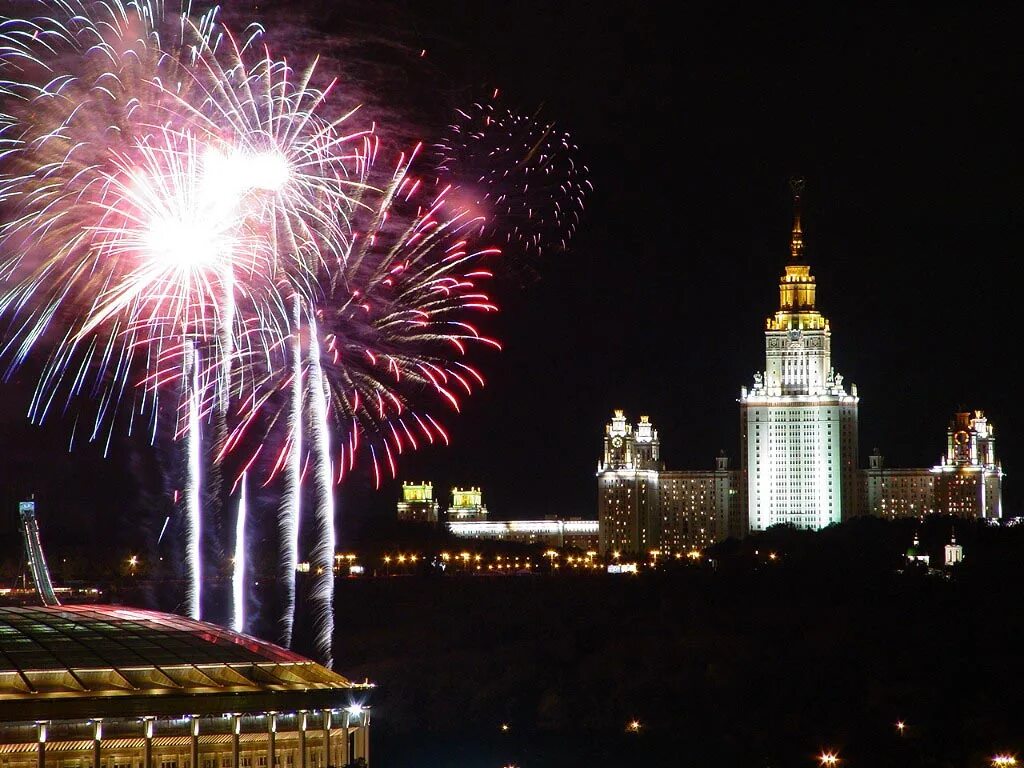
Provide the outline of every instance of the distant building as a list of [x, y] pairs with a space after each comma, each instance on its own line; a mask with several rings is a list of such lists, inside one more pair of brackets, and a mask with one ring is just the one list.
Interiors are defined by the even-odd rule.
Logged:
[[779, 283], [779, 308], [765, 323], [765, 370], [754, 374], [753, 386], [741, 388], [741, 455], [749, 530], [763, 530], [780, 522], [800, 528], [819, 529], [857, 514], [858, 488], [858, 391], [854, 384], [847, 393], [842, 376], [832, 369], [830, 323], [816, 307], [816, 285], [804, 254], [800, 210], [802, 183], [794, 185], [795, 214], [790, 247], [791, 258]]
[[564, 519], [551, 518], [542, 520], [493, 521], [448, 521], [447, 528], [454, 536], [470, 539], [508, 541], [552, 547], [572, 547], [582, 550], [598, 549], [598, 520]]
[[482, 490], [477, 487], [462, 489], [455, 487], [452, 492], [453, 500], [447, 511], [447, 521], [482, 521], [487, 519], [487, 508], [482, 503]]
[[438, 520], [439, 503], [433, 498], [433, 487], [431, 482], [416, 483], [402, 482], [402, 500], [397, 503], [397, 516], [399, 521], [436, 524]]
[[730, 469], [727, 456], [718, 456], [714, 470], [696, 471], [665, 470], [661, 461], [658, 434], [647, 416], [641, 416], [638, 425], [628, 424], [623, 410], [616, 410], [606, 428], [603, 444], [604, 454], [597, 471], [598, 495], [599, 547], [602, 552], [645, 553], [654, 549], [668, 553], [704, 547], [728, 537], [737, 526], [740, 496], [736, 486], [739, 475]]
[[935, 489], [935, 475], [930, 468], [888, 468], [884, 466], [884, 458], [876, 448], [869, 458], [869, 467], [862, 472], [862, 487], [864, 495], [861, 508], [867, 514], [890, 519], [909, 517], [918, 517], [936, 512]]
[[681, 552], [708, 546], [733, 535], [730, 531], [730, 517], [735, 518], [739, 511], [739, 490], [736, 486], [740, 475], [730, 470], [729, 460], [723, 453], [717, 457], [714, 470], [681, 471], [664, 471], [659, 474], [661, 514], [658, 549], [667, 552]]
[[659, 546], [662, 512], [659, 493], [660, 441], [647, 416], [641, 416], [639, 425], [628, 424], [623, 410], [616, 410], [605, 431], [603, 458], [598, 464], [598, 514], [601, 550], [640, 553]]
[[980, 410], [972, 413], [957, 413], [947, 429], [947, 450], [940, 465], [933, 468], [936, 477], [935, 492], [937, 510], [943, 513], [969, 518], [998, 519], [1002, 517], [1002, 479], [1004, 474], [995, 454], [994, 429]]
[[909, 565], [922, 564], [926, 567], [930, 565], [930, 556], [926, 554], [921, 547], [918, 535], [915, 533], [912, 545], [907, 549], [906, 554], [907, 561]]
[[947, 430], [946, 450], [939, 464], [930, 468], [885, 468], [883, 458], [876, 449], [869, 461], [869, 468], [863, 471], [864, 508], [867, 513], [888, 518], [913, 517], [934, 513], [970, 518], [998, 519], [1002, 517], [1002, 479], [1004, 474], [995, 453], [994, 428], [981, 411], [956, 413]]
[[790, 242], [790, 258], [779, 280], [779, 308], [766, 320], [764, 368], [753, 375], [753, 383], [740, 389], [740, 465], [737, 472], [722, 455], [713, 471], [666, 471], [661, 459], [658, 433], [645, 415], [634, 426], [619, 409], [605, 428], [602, 457], [597, 466], [600, 550], [645, 553], [654, 550], [679, 551], [781, 524], [816, 530], [864, 513], [889, 518], [918, 517], [936, 512], [970, 518], [1002, 518], [1002, 468], [995, 454], [993, 428], [981, 411], [958, 413], [948, 427], [946, 452], [938, 465], [928, 468], [887, 468], [877, 449], [863, 471], [859, 462], [859, 394], [856, 385], [844, 385], [844, 378], [832, 368], [831, 323], [817, 308], [816, 281], [805, 255], [800, 204], [803, 182], [794, 182], [794, 217]]
[[947, 567], [952, 567], [960, 564], [963, 560], [963, 547], [956, 542], [955, 533], [953, 533], [950, 541], [944, 548], [944, 565]]

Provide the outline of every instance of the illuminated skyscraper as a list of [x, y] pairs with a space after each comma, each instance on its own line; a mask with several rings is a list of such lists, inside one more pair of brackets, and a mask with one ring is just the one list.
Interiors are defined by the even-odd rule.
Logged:
[[760, 530], [782, 522], [801, 528], [820, 528], [855, 515], [858, 497], [857, 445], [858, 393], [854, 384], [847, 393], [841, 375], [834, 372], [831, 362], [831, 333], [829, 322], [816, 308], [816, 285], [804, 254], [800, 209], [802, 182], [793, 184], [795, 207], [790, 260], [779, 283], [779, 309], [767, 320], [765, 334], [766, 368], [754, 375], [753, 387], [740, 390], [742, 458], [749, 530]]

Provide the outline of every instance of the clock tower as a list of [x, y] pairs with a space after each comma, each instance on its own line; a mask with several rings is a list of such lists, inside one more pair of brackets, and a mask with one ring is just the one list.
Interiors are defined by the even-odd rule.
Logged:
[[599, 465], [598, 472], [608, 469], [648, 470], [660, 468], [660, 443], [657, 431], [647, 416], [641, 416], [639, 424], [628, 424], [623, 410], [615, 410], [611, 422], [606, 425], [606, 433], [604, 439], [603, 461]]
[[648, 416], [641, 416], [638, 424], [628, 423], [623, 410], [615, 410], [611, 422], [606, 425], [603, 443], [603, 460], [598, 462], [597, 473], [598, 481], [599, 539], [602, 552], [645, 553], [660, 541], [660, 517], [659, 472], [663, 467], [660, 461], [660, 443], [657, 432]]
[[801, 212], [802, 181], [793, 181], [794, 221], [791, 235], [790, 259], [779, 282], [779, 309], [765, 322], [765, 370], [755, 373], [752, 388], [741, 388], [741, 456], [749, 530], [762, 530], [776, 523], [789, 523], [801, 528], [820, 528], [857, 514], [857, 425], [859, 396], [854, 384], [848, 393], [843, 384], [843, 376], [834, 372], [831, 361], [831, 332], [829, 322], [816, 307], [816, 283], [804, 252]]

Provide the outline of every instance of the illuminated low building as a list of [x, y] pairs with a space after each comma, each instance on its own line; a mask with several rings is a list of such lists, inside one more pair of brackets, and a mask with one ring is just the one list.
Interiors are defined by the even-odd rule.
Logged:
[[909, 565], [919, 565], [930, 566], [930, 556], [925, 552], [921, 546], [918, 535], [915, 533], [912, 545], [906, 550], [906, 558]]
[[598, 545], [598, 536], [599, 528], [597, 520], [566, 519], [546, 519], [540, 520], [495, 521], [449, 521], [447, 525], [449, 531], [455, 536], [469, 539], [507, 541], [530, 544], [536, 544], [552, 547], [572, 547], [583, 550], [595, 549]]
[[283, 648], [212, 625], [168, 614], [113, 606], [67, 606], [59, 607], [0, 607], [0, 754], [4, 768], [298, 768], [324, 768], [369, 764], [369, 710], [365, 707], [369, 684], [356, 684], [322, 666]]
[[949, 543], [944, 546], [944, 565], [947, 567], [953, 567], [959, 565], [963, 560], [963, 549], [962, 545], [958, 544], [954, 532]]
[[946, 450], [939, 464], [929, 468], [886, 468], [882, 457], [877, 450], [870, 458], [869, 468], [864, 473], [865, 512], [887, 518], [916, 517], [934, 513], [970, 518], [998, 519], [1002, 517], [1002, 480], [1004, 473], [995, 454], [994, 428], [981, 411], [956, 413], [947, 430]]
[[399, 521], [436, 524], [438, 520], [439, 503], [433, 498], [433, 487], [431, 482], [416, 483], [402, 482], [402, 500], [397, 503], [397, 517]]
[[934, 467], [936, 506], [942, 513], [969, 518], [998, 519], [1002, 517], [1002, 479], [1004, 474], [995, 454], [994, 428], [980, 411], [956, 413], [947, 430], [947, 450], [940, 465]]
[[482, 490], [477, 487], [462, 489], [455, 487], [452, 491], [453, 501], [447, 512], [447, 520], [452, 521], [481, 521], [487, 519], [487, 509], [482, 502]]
[[739, 509], [738, 473], [730, 470], [728, 458], [723, 453], [716, 457], [715, 470], [681, 471], [664, 471], [659, 474], [661, 518], [659, 535], [656, 548], [667, 553], [687, 552], [708, 546], [738, 533], [731, 532], [730, 525], [734, 528]]
[[600, 536], [599, 551], [639, 554], [655, 549], [666, 553], [685, 552], [710, 545], [731, 535], [741, 535], [737, 528], [740, 498], [738, 485], [739, 473], [730, 469], [728, 458], [723, 454], [717, 457], [714, 470], [666, 470], [661, 460], [658, 433], [646, 415], [635, 425], [627, 423], [624, 411], [616, 410], [605, 430], [603, 459], [598, 463], [598, 515]]
[[869, 468], [863, 471], [862, 483], [864, 495], [862, 510], [867, 514], [890, 519], [909, 517], [918, 517], [936, 512], [935, 487], [936, 476], [930, 468], [889, 468], [884, 465], [884, 458], [876, 449], [869, 458]]

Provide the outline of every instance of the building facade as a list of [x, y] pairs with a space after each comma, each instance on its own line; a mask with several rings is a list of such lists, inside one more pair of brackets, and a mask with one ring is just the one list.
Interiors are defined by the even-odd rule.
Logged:
[[821, 528], [857, 514], [858, 490], [858, 393], [855, 384], [847, 392], [841, 374], [834, 373], [831, 356], [831, 331], [829, 322], [816, 307], [816, 283], [804, 256], [799, 201], [800, 188], [795, 187], [796, 212], [791, 239], [791, 258], [779, 283], [779, 309], [765, 322], [765, 370], [754, 374], [753, 386], [741, 388], [741, 456], [749, 530], [763, 530], [774, 524], [790, 524], [800, 528]]
[[907, 517], [918, 517], [937, 512], [935, 493], [935, 475], [930, 468], [888, 468], [884, 466], [884, 458], [876, 449], [869, 458], [869, 467], [862, 472], [862, 511], [866, 514], [891, 519]]
[[728, 458], [720, 454], [713, 470], [699, 471], [666, 470], [661, 460], [658, 434], [647, 416], [642, 416], [636, 425], [628, 423], [624, 411], [616, 410], [605, 429], [602, 460], [597, 464], [599, 551], [638, 554], [655, 550], [666, 553], [681, 552], [710, 545], [729, 536], [739, 509], [738, 474], [730, 469]]
[[1002, 481], [1004, 474], [995, 450], [994, 428], [982, 411], [956, 413], [947, 428], [946, 449], [938, 464], [929, 468], [886, 468], [881, 454], [876, 450], [869, 460], [869, 466], [863, 473], [865, 512], [882, 517], [917, 517], [934, 513], [970, 518], [998, 519], [1002, 517]]
[[599, 526], [597, 520], [586, 520], [573, 518], [565, 519], [550, 518], [542, 520], [486, 521], [448, 521], [447, 528], [451, 534], [460, 538], [481, 540], [506, 541], [560, 548], [570, 547], [584, 551], [598, 548], [599, 540]]
[[623, 410], [615, 410], [611, 421], [606, 426], [603, 444], [603, 457], [598, 463], [598, 501], [599, 547], [602, 552], [618, 551], [622, 552], [641, 553], [658, 547], [660, 540], [660, 518], [662, 514], [659, 489], [660, 455], [660, 442], [656, 431], [647, 416], [642, 416], [638, 425], [628, 424]]
[[438, 518], [439, 505], [433, 495], [433, 487], [431, 482], [416, 483], [402, 482], [402, 499], [397, 504], [397, 517], [399, 521], [406, 522], [437, 524]]
[[482, 490], [477, 487], [462, 489], [455, 487], [452, 491], [452, 503], [447, 512], [447, 520], [452, 521], [482, 521], [487, 519], [487, 509], [482, 502]]
[[368, 766], [369, 762], [369, 710], [364, 706], [369, 686], [352, 683], [336, 673], [283, 648], [209, 624], [166, 614], [117, 606], [66, 606], [58, 607], [0, 607], [0, 755], [4, 768], [315, 768]]
[[981, 411], [956, 413], [947, 430], [947, 449], [940, 464], [933, 468], [936, 477], [935, 484], [936, 506], [945, 514], [971, 518], [1001, 519], [1002, 515], [1002, 481], [1004, 474], [996, 457], [994, 429]]

